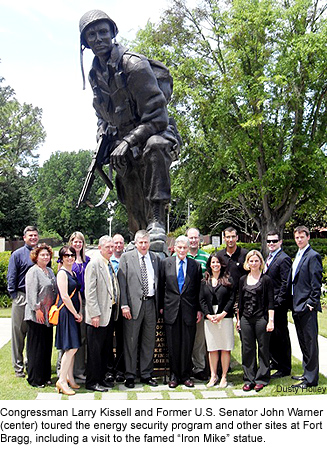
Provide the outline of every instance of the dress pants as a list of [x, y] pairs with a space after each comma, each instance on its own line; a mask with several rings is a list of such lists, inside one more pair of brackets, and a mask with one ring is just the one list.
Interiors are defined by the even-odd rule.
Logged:
[[114, 376], [118, 374], [124, 375], [125, 371], [124, 353], [123, 351], [124, 347], [123, 336], [123, 317], [120, 309], [117, 321], [114, 322], [114, 340], [115, 354], [113, 350], [110, 354], [109, 359], [108, 372]]
[[[270, 333], [266, 332], [267, 320], [263, 317], [256, 318], [256, 317], [247, 318], [242, 315], [240, 322], [241, 326], [242, 344], [242, 364], [244, 376], [244, 381], [253, 384], [260, 384], [267, 385], [270, 379], [270, 362], [269, 347]], [[257, 344], [258, 346], [258, 364], [257, 361]]]
[[87, 389], [97, 383], [101, 385], [105, 379], [106, 373], [108, 368], [110, 351], [112, 353], [113, 343], [114, 317], [115, 313], [113, 308], [109, 322], [107, 326], [97, 328], [86, 323], [87, 347], [86, 381], [85, 385]]
[[131, 378], [135, 379], [137, 374], [137, 366], [138, 346], [139, 344], [139, 361], [140, 377], [145, 379], [153, 376], [153, 358], [155, 345], [156, 331], [156, 316], [155, 299], [152, 297], [142, 301], [142, 304], [137, 319], [124, 320], [124, 346], [125, 368], [125, 379]]
[[194, 325], [187, 325], [184, 320], [182, 315], [181, 306], [174, 324], [165, 324], [167, 346], [169, 355], [170, 375], [171, 381], [183, 382], [191, 378], [192, 371], [192, 353], [196, 331], [196, 320], [194, 320]]
[[318, 332], [317, 311], [310, 311], [308, 308], [308, 311], [304, 313], [298, 314], [293, 313], [293, 317], [299, 343], [303, 356], [303, 374], [308, 384], [315, 386], [318, 384], [319, 378], [319, 360], [318, 337]]
[[24, 363], [23, 352], [25, 343], [25, 339], [27, 332], [27, 324], [24, 320], [25, 312], [25, 293], [18, 290], [17, 297], [13, 300], [12, 305], [11, 321], [12, 327], [12, 337], [11, 341], [12, 353], [12, 363], [16, 374], [17, 373], [24, 373]]
[[202, 317], [200, 321], [196, 324], [196, 333], [195, 338], [192, 355], [193, 373], [197, 373], [205, 371], [206, 367], [206, 357], [207, 353], [205, 337], [204, 330], [204, 317]]
[[26, 342], [28, 362], [27, 372], [28, 376], [27, 382], [33, 386], [39, 386], [44, 385], [51, 380], [51, 360], [53, 340], [53, 327], [48, 327], [44, 324], [40, 324], [30, 320], [31, 321], [27, 321], [27, 337]]
[[270, 341], [270, 355], [271, 363], [274, 369], [281, 371], [285, 375], [289, 375], [291, 372], [291, 344], [288, 327], [288, 322], [287, 315], [288, 309], [286, 304], [283, 304], [276, 307], [274, 311], [274, 329], [271, 334]]

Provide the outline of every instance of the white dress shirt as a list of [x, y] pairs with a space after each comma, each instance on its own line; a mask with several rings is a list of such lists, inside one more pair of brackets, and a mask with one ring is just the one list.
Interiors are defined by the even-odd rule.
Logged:
[[[155, 287], [154, 274], [154, 270], [150, 256], [149, 251], [145, 256], [144, 254], [144, 259], [147, 271], [148, 283], [149, 292], [148, 290], [148, 296], [151, 297], [155, 295]], [[138, 251], [139, 263], [141, 268], [142, 259], [143, 255]]]

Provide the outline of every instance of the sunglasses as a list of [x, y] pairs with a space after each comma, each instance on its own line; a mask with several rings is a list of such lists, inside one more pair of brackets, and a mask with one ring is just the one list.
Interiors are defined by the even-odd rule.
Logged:
[[71, 254], [66, 253], [62, 255], [65, 257], [70, 257], [75, 258], [76, 256], [75, 255], [70, 253]]
[[280, 241], [277, 239], [270, 239], [272, 240], [267, 239], [267, 243], [269, 244], [270, 243], [277, 243]]

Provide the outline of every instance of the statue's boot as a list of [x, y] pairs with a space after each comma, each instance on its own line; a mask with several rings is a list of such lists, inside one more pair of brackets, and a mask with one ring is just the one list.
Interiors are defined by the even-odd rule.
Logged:
[[161, 253], [162, 252], [166, 255], [168, 255], [167, 238], [165, 230], [165, 204], [157, 202], [153, 204], [151, 209], [152, 211], [152, 216], [150, 222], [147, 227], [147, 230], [150, 236], [150, 250]]

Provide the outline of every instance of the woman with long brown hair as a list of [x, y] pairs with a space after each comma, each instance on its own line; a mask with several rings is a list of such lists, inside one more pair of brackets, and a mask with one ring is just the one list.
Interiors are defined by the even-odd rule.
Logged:
[[209, 353], [209, 361], [211, 377], [206, 387], [212, 387], [216, 385], [218, 381], [218, 364], [220, 355], [222, 370], [222, 375], [219, 387], [223, 388], [227, 387], [227, 374], [230, 362], [231, 351], [234, 346], [233, 313], [234, 299], [232, 287], [232, 281], [228, 273], [225, 272], [226, 267], [223, 260], [217, 253], [212, 253], [207, 261], [205, 277], [202, 281], [201, 285], [200, 300], [201, 308], [204, 314], [205, 320], [204, 326], [207, 349]]
[[81, 387], [75, 382], [73, 370], [75, 354], [81, 344], [80, 331], [80, 322], [84, 319], [81, 312], [82, 306], [82, 301], [80, 293], [80, 285], [72, 269], [74, 263], [76, 258], [76, 250], [71, 246], [63, 246], [59, 252], [59, 258], [62, 265], [57, 275], [57, 283], [60, 297], [58, 307], [64, 302], [64, 307], [60, 310], [58, 323], [56, 331], [56, 337], [55, 344], [57, 349], [64, 351], [61, 362], [60, 373], [59, 378], [56, 384], [57, 390], [67, 395], [75, 395], [74, 389]]

